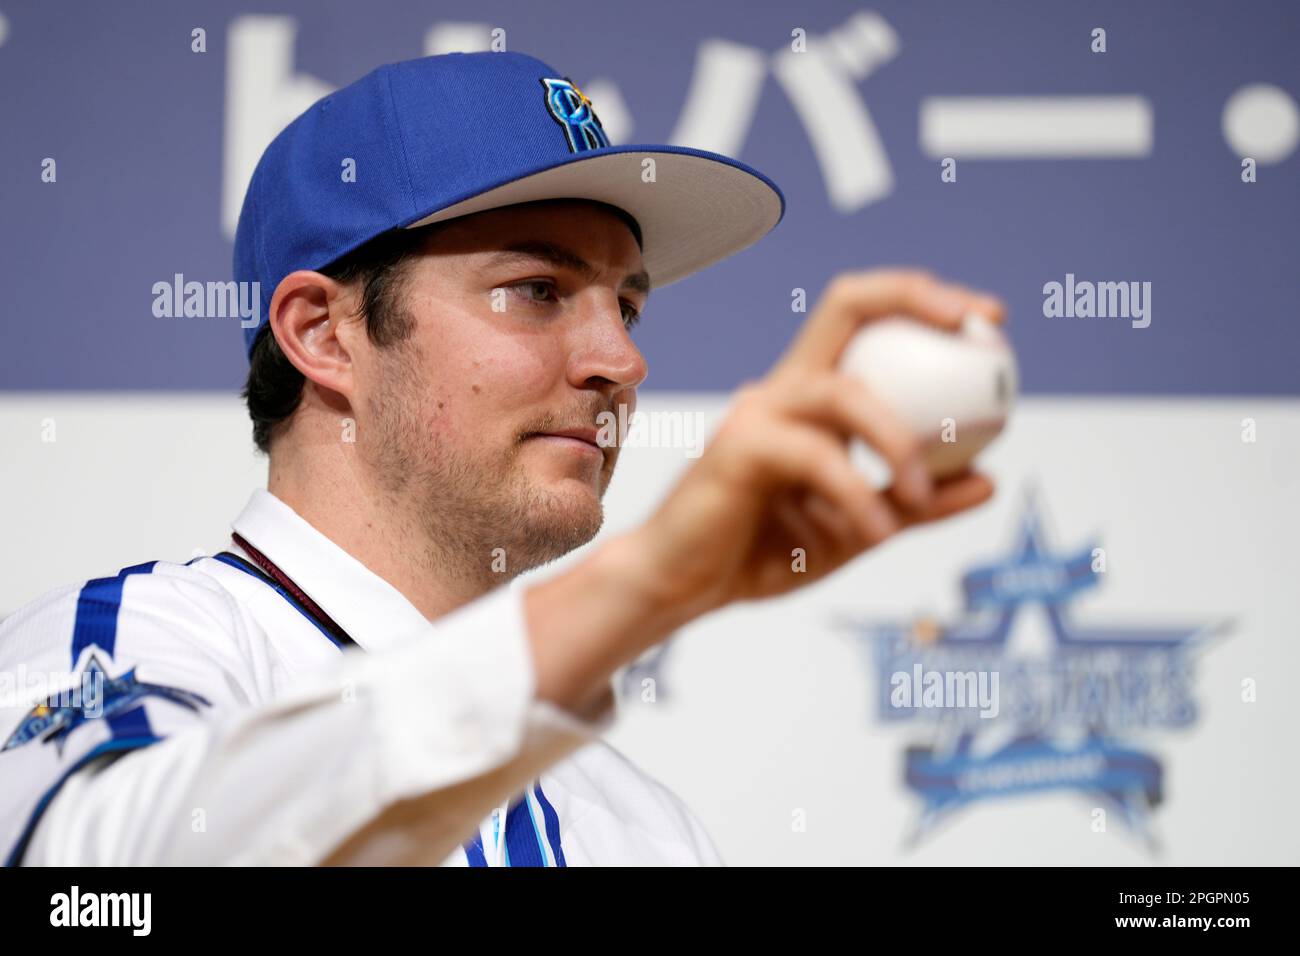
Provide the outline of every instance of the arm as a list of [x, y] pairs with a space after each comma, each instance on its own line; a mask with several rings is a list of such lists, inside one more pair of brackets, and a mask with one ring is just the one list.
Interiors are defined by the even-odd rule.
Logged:
[[[608, 709], [588, 715], [597, 721], [586, 725], [537, 698], [518, 591], [502, 590], [439, 621], [427, 636], [381, 655], [341, 654], [337, 667], [318, 673], [269, 705], [241, 706], [226, 699], [216, 714], [192, 715], [165, 702], [149, 704], [154, 727], [185, 720], [157, 744], [89, 764], [70, 776], [46, 809], [27, 846], [22, 862], [34, 865], [312, 864], [325, 860], [352, 834], [378, 819], [399, 820], [401, 808], [418, 796], [425, 811], [417, 829], [388, 826], [385, 839], [369, 841], [335, 862], [438, 864], [448, 857], [490, 811], [552, 763], [595, 738], [613, 717]], [[175, 638], [177, 615], [148, 611], [160, 601], [131, 605], [131, 644], [153, 647], [152, 629]], [[228, 672], [197, 688], [215, 701], [222, 693], [219, 683], [247, 682]], [[148, 676], [160, 682], [178, 681], [164, 666]], [[36, 760], [47, 755], [31, 750], [20, 759]], [[222, 629], [241, 625], [223, 614]], [[208, 595], [188, 594], [189, 601], [202, 601]]]

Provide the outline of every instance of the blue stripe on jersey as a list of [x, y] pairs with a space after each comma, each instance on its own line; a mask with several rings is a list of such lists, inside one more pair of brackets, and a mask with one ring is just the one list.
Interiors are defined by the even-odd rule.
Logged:
[[331, 634], [289, 593], [277, 582], [268, 579], [254, 572], [237, 561], [227, 556], [219, 554], [211, 556], [214, 560], [240, 570], [273, 589], [278, 593], [333, 644], [341, 650], [344, 645]]
[[487, 867], [488, 865], [483, 848], [482, 843], [481, 833], [475, 835], [472, 841], [466, 843], [463, 848], [466, 854], [469, 867]]
[[567, 867], [561, 844], [561, 838], [558, 815], [544, 794], [539, 780], [534, 783], [534, 794], [542, 808], [546, 831], [552, 853], [558, 867]]
[[71, 654], [74, 668], [85, 648], [97, 644], [110, 656], [114, 655], [118, 615], [125, 578], [132, 573], [150, 573], [157, 562], [147, 563], [122, 569], [115, 577], [90, 580], [82, 588], [78, 598]]
[[43, 794], [5, 862], [6, 867], [18, 866], [38, 823], [51, 802], [69, 778], [92, 760], [110, 753], [122, 753], [142, 748], [158, 742], [161, 738], [150, 736], [144, 737], [118, 737], [101, 743], [79, 759], [60, 777], [58, 781]]
[[113, 738], [133, 738], [152, 737], [153, 733], [147, 717], [144, 705], [141, 704], [124, 712], [109, 717], [108, 722]]
[[528, 798], [527, 792], [525, 791], [523, 803], [528, 808], [530, 825], [537, 840], [539, 850], [539, 854], [542, 860], [542, 867], [547, 865], [547, 857], [546, 848], [542, 841], [541, 831], [538, 830], [536, 820], [531, 803]]
[[[131, 574], [150, 574], [158, 562], [147, 562], [142, 564], [122, 569], [115, 577], [90, 580], [82, 588], [78, 597], [71, 648], [72, 665], [75, 667], [83, 652], [91, 646], [98, 646], [111, 657], [115, 654], [118, 619], [125, 580]], [[107, 718], [112, 738], [154, 738], [143, 704], [125, 712]]]
[[506, 848], [507, 864], [511, 866], [536, 867], [545, 866], [545, 858], [541, 850], [540, 840], [534, 826], [526, 795], [509, 809], [506, 821]]

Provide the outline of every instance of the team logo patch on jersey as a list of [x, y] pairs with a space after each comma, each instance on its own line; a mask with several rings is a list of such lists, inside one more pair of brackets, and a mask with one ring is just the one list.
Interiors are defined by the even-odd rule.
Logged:
[[594, 110], [591, 100], [568, 78], [543, 78], [541, 82], [545, 89], [546, 103], [551, 116], [559, 123], [566, 135], [571, 152], [582, 152], [610, 146], [610, 142]]
[[118, 677], [110, 677], [97, 657], [92, 653], [82, 673], [80, 682], [72, 687], [52, 695], [28, 712], [0, 750], [7, 751], [35, 740], [46, 744], [54, 742], [60, 753], [69, 734], [79, 726], [91, 720], [111, 718], [125, 712], [150, 697], [162, 698], [194, 711], [211, 703], [198, 694], [176, 688], [139, 681], [135, 675], [135, 667]]

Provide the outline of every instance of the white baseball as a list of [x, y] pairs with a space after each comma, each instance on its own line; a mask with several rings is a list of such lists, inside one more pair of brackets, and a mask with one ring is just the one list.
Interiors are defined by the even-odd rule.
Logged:
[[961, 472], [1004, 428], [1019, 385], [1014, 351], [997, 326], [985, 317], [974, 313], [965, 317], [959, 332], [947, 332], [900, 315], [867, 324], [848, 344], [841, 359], [840, 370], [857, 377], [911, 427], [923, 443], [924, 460], [932, 475], [939, 478]]

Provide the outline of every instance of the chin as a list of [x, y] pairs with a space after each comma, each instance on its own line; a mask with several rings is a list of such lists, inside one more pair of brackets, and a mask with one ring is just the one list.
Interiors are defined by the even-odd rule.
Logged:
[[604, 512], [600, 494], [587, 483], [569, 479], [558, 483], [543, 490], [535, 499], [536, 509], [534, 513], [546, 523], [578, 529], [590, 528], [589, 537], [594, 537], [603, 523]]
[[525, 511], [525, 525], [536, 563], [544, 563], [557, 558], [591, 541], [602, 527], [604, 515], [600, 497], [591, 486], [571, 479], [537, 490]]

